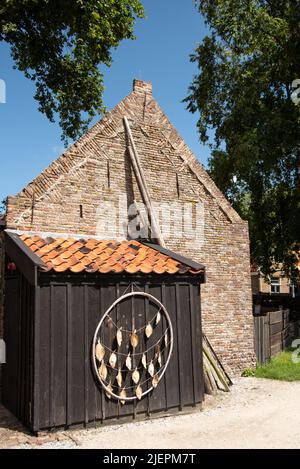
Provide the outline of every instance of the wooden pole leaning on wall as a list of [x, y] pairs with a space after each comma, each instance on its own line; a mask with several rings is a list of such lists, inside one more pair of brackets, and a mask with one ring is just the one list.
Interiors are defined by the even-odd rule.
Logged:
[[141, 164], [140, 160], [135, 144], [130, 127], [128, 120], [126, 116], [124, 116], [123, 120], [130, 144], [128, 148], [129, 153], [134, 170], [142, 197], [144, 203], [147, 209], [149, 216], [150, 225], [153, 236], [157, 239], [159, 245], [165, 247], [165, 244], [162, 233], [160, 229], [153, 205], [152, 204], [144, 173]]

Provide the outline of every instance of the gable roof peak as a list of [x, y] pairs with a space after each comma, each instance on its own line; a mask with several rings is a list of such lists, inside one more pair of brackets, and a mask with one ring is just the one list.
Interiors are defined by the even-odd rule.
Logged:
[[134, 79], [133, 82], [133, 91], [137, 92], [146, 93], [150, 95], [152, 95], [152, 83], [146, 82], [142, 80], [138, 79]]

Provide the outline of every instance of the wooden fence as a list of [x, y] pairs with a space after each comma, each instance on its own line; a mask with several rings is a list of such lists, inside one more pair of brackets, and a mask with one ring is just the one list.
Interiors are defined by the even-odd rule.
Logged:
[[290, 346], [293, 339], [299, 337], [299, 321], [290, 321], [289, 316], [289, 311], [287, 308], [286, 310], [282, 310], [270, 312], [262, 316], [258, 316], [254, 317], [254, 330], [255, 350], [258, 363], [264, 363], [281, 351]]

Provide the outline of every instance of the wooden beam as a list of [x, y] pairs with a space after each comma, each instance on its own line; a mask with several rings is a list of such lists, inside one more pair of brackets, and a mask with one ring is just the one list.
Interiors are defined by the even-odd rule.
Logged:
[[131, 131], [129, 123], [125, 115], [124, 117], [124, 124], [130, 141], [131, 147], [128, 147], [129, 153], [134, 170], [144, 203], [148, 211], [151, 228], [153, 235], [157, 240], [159, 245], [165, 247], [165, 244], [162, 233], [159, 226], [151, 199], [143, 170], [141, 166], [140, 160]]

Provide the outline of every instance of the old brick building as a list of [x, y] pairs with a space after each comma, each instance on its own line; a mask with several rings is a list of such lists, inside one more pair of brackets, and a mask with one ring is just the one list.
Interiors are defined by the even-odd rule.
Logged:
[[[135, 79], [133, 90], [129, 95], [17, 195], [8, 198], [6, 220], [6, 228], [22, 232], [73, 235], [82, 236], [86, 235], [107, 238], [109, 226], [118, 224], [120, 230], [114, 237], [127, 237], [127, 225], [112, 211], [121, 206], [120, 212], [128, 218], [127, 209], [133, 202], [141, 203], [141, 197], [127, 151], [127, 137], [122, 117], [127, 116], [154, 204], [159, 204], [161, 213], [160, 222], [168, 248], [205, 265], [207, 274], [206, 283], [202, 291], [202, 303], [204, 330], [229, 370], [236, 373], [253, 363], [253, 329], [252, 325], [248, 227], [230, 205], [173, 127], [153, 97], [151, 85]], [[177, 216], [169, 218], [161, 208], [162, 202], [165, 206], [182, 207], [192, 214], [187, 220], [183, 234], [177, 229], [181, 211], [175, 210]], [[202, 223], [195, 229], [197, 207], [204, 208], [200, 211]], [[109, 206], [112, 210], [109, 216]]]

